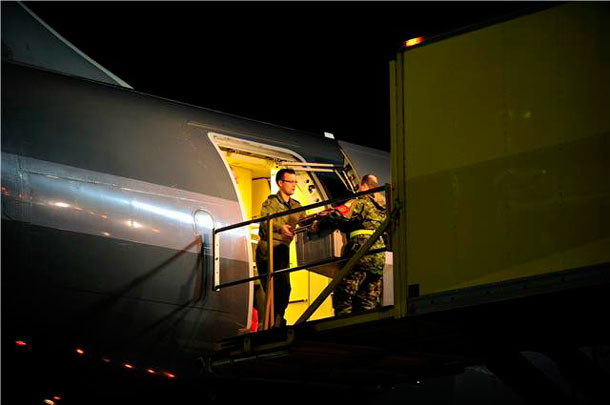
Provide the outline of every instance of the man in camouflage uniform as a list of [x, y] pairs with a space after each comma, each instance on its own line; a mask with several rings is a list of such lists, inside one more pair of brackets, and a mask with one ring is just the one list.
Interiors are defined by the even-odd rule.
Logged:
[[[386, 218], [385, 201], [381, 198], [375, 198], [373, 194], [369, 194], [350, 201], [344, 205], [336, 208], [325, 216], [321, 216], [318, 224], [313, 226], [313, 233], [320, 229], [339, 229], [347, 234], [349, 240], [344, 251], [344, 256], [351, 256], [355, 254]], [[361, 258], [349, 274], [348, 273], [336, 288], [333, 294], [333, 305], [336, 316], [373, 309], [377, 308], [382, 286], [382, 278], [385, 261], [385, 254], [381, 252], [373, 255], [367, 255]], [[362, 178], [359, 191], [365, 191], [378, 187], [378, 181], [376, 175], [368, 174]], [[372, 246], [371, 250], [386, 247], [381, 236]]]
[[[273, 271], [289, 267], [289, 247], [294, 235], [294, 231], [298, 222], [306, 213], [300, 212], [273, 219]], [[261, 210], [261, 217], [301, 207], [300, 203], [296, 200], [291, 198], [295, 191], [296, 185], [296, 175], [293, 169], [281, 169], [276, 176], [276, 182], [279, 187], [278, 194], [271, 194], [263, 204]], [[283, 274], [274, 277], [274, 303], [275, 325], [279, 326], [287, 324], [284, 316], [289, 300], [291, 289], [289, 274]], [[259, 275], [266, 275], [268, 271], [268, 249], [267, 222], [261, 222], [259, 233], [260, 239], [256, 251], [256, 262]], [[265, 277], [261, 279], [262, 288], [267, 292], [267, 278]], [[256, 309], [262, 312], [262, 307]]]

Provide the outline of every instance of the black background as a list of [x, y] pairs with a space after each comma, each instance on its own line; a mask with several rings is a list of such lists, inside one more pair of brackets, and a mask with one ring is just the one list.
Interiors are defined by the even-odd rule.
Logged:
[[428, 37], [538, 7], [530, 2], [141, 2], [24, 2], [28, 7], [80, 50], [139, 91], [216, 110], [315, 133], [331, 132], [339, 139], [389, 151], [389, 61], [394, 58], [403, 41], [418, 36]]

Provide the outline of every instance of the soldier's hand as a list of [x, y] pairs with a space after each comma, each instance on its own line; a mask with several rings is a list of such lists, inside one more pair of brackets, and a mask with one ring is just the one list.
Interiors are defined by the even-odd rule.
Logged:
[[308, 229], [309, 233], [316, 234], [319, 232], [319, 221], [317, 220], [316, 219]]
[[280, 229], [280, 233], [285, 236], [290, 238], [291, 239], [293, 238], [294, 234], [290, 225], [288, 224], [284, 224]]

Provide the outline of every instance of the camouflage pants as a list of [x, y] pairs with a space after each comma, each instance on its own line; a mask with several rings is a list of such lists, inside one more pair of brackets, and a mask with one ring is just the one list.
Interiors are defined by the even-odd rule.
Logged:
[[347, 275], [335, 289], [332, 299], [335, 312], [335, 316], [368, 310], [377, 308], [382, 286], [382, 275], [374, 274], [368, 271], [356, 267], [351, 273]]

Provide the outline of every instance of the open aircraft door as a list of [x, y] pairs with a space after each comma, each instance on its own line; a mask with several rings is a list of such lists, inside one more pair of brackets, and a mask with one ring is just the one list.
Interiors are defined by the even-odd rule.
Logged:
[[[295, 193], [292, 197], [300, 202], [303, 206], [328, 200], [329, 198], [348, 195], [357, 189], [357, 175], [341, 164], [308, 162], [297, 153], [288, 149], [216, 133], [208, 132], [210, 137], [231, 174], [236, 191], [239, 197], [244, 222], [259, 217], [262, 204], [270, 194], [275, 194], [278, 190], [275, 180], [276, 173], [282, 168], [290, 168], [295, 170], [298, 182]], [[328, 284], [331, 278], [318, 268], [311, 271], [301, 271], [290, 273], [292, 289], [286, 316], [289, 324], [294, 323], [309, 305]], [[325, 245], [322, 254], [338, 257], [345, 241], [337, 231], [337, 235], [320, 243]], [[302, 234], [297, 233], [296, 243], [292, 244], [290, 250], [290, 267], [295, 267], [304, 263]], [[250, 224], [247, 234], [250, 240], [250, 262], [254, 273], [256, 272], [255, 253], [258, 242], [259, 224]], [[311, 318], [316, 319], [333, 316], [333, 309], [329, 298]], [[218, 282], [223, 283], [222, 269], [216, 269]], [[309, 215], [321, 211], [323, 206], [305, 213]], [[254, 282], [254, 289], [258, 282]]]

